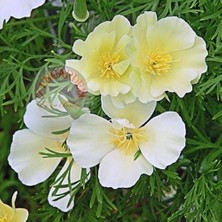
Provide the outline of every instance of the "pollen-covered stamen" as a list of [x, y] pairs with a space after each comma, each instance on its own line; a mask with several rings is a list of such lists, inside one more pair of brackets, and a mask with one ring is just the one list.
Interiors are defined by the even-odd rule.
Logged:
[[148, 73], [152, 73], [154, 75], [160, 75], [169, 71], [171, 67], [171, 63], [173, 62], [172, 58], [173, 57], [169, 54], [164, 53], [159, 50], [155, 50], [157, 51], [151, 52], [146, 54], [145, 61], [146, 70]]
[[104, 77], [108, 79], [116, 79], [114, 78], [121, 76], [118, 73], [113, 70], [113, 65], [119, 62], [119, 60], [120, 56], [116, 53], [110, 55], [108, 54], [103, 55], [100, 60], [99, 63], [98, 67], [100, 71], [100, 77]]
[[117, 129], [113, 128], [111, 132], [113, 135], [114, 136], [112, 141], [116, 148], [120, 149], [124, 151], [126, 155], [128, 155], [136, 153], [139, 149], [139, 147], [140, 143], [148, 139], [144, 136], [144, 132], [143, 129], [139, 128], [130, 128], [124, 127], [121, 129]]

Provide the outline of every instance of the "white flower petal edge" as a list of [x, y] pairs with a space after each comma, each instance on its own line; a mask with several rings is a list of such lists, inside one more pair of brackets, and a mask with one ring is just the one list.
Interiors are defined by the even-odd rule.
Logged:
[[144, 174], [151, 175], [153, 171], [153, 168], [151, 164], [145, 160], [145, 159], [141, 154], [135, 161], [134, 159], [134, 155], [126, 155], [120, 150], [117, 149], [107, 154], [102, 160], [99, 167], [99, 175], [98, 175], [101, 185], [105, 187], [110, 187], [115, 189], [120, 188], [128, 188], [134, 185], [138, 180], [142, 174]]
[[82, 167], [86, 168], [94, 166], [100, 163], [101, 159], [114, 148], [110, 142], [110, 138], [109, 129], [112, 127], [110, 122], [96, 115], [92, 114], [83, 114], [80, 118], [74, 121], [70, 130], [70, 134], [67, 140], [67, 144], [71, 152], [76, 163], [77, 163]]
[[140, 144], [140, 149], [144, 157], [154, 166], [161, 169], [165, 169], [169, 165], [173, 163], [178, 159], [180, 154], [182, 150], [185, 146], [185, 126], [180, 116], [175, 112], [166, 112], [159, 115], [150, 120], [143, 128], [145, 129], [148, 137], [147, 141]]
[[21, 1], [14, 0], [10, 0], [4, 1], [6, 0], [0, 0], [0, 7], [1, 5], [0, 14], [0, 29], [2, 29], [4, 19], [7, 22], [10, 18], [11, 17], [19, 18], [28, 17], [31, 15], [31, 11], [36, 8], [44, 4], [45, 2], [45, 0], [19, 0]]
[[14, 134], [8, 159], [10, 165], [18, 174], [18, 176], [22, 183], [30, 186], [35, 185], [44, 181], [52, 174], [58, 165], [62, 158], [44, 158], [38, 153], [42, 152], [46, 152], [45, 147], [50, 148], [56, 151], [57, 147], [59, 152], [58, 144], [59, 140], [53, 140], [42, 137], [32, 132], [28, 129], [24, 129], [18, 131]]
[[[69, 115], [67, 116], [57, 117], [52, 113], [47, 111], [43, 108], [42, 108], [38, 105], [36, 100], [32, 100], [27, 106], [26, 111], [24, 117], [24, 122], [27, 127], [31, 130], [39, 135], [50, 138], [63, 139], [65, 135], [61, 134], [55, 134], [57, 135], [52, 134], [52, 132], [64, 130], [70, 128], [71, 124], [73, 120]], [[56, 108], [63, 111], [64, 109], [62, 105], [62, 104], [57, 101], [55, 107]], [[50, 116], [51, 117], [46, 117], [46, 116]]]
[[[69, 207], [68, 204], [70, 200], [71, 196], [71, 195], [68, 185], [68, 183], [69, 179], [71, 183], [75, 183], [76, 182], [77, 183], [73, 185], [72, 188], [76, 187], [79, 183], [77, 182], [81, 179], [81, 175], [82, 169], [79, 165], [75, 163], [71, 163], [71, 160], [69, 159], [68, 158], [60, 172], [56, 178], [57, 183], [52, 186], [48, 195], [48, 201], [50, 205], [59, 209], [64, 212], [68, 212], [70, 210], [74, 207], [74, 200], [70, 202]], [[59, 181], [57, 181], [64, 173], [68, 168], [70, 164], [72, 164], [70, 172], [70, 174], [67, 174], [63, 181], [61, 183], [62, 186], [66, 186], [67, 184], [67, 187], [61, 188], [58, 189], [57, 193], [54, 194], [55, 190], [55, 186], [56, 186], [60, 183], [60, 179]], [[62, 194], [67, 192], [69, 192], [69, 194], [65, 196], [58, 200], [55, 200]], [[87, 173], [89, 173], [89, 170], [87, 170]], [[89, 178], [89, 177], [85, 180], [87, 181]]]
[[156, 102], [154, 101], [149, 102], [147, 103], [143, 103], [141, 102], [137, 99], [135, 102], [127, 104], [124, 108], [118, 108], [114, 106], [109, 96], [105, 96], [107, 97], [101, 97], [102, 107], [103, 110], [109, 117], [114, 118], [119, 118], [126, 119], [130, 121], [130, 123], [132, 123], [137, 127], [141, 126], [144, 123], [149, 119], [154, 111], [156, 106]]

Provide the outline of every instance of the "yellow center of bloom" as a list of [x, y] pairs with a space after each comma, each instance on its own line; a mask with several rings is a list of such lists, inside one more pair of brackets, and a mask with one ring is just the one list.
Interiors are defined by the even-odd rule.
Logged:
[[98, 68], [100, 71], [100, 77], [104, 77], [108, 79], [112, 79], [112, 80], [120, 76], [117, 72], [114, 71], [113, 66], [115, 64], [119, 62], [119, 60], [120, 56], [118, 54], [114, 53], [115, 54], [106, 54], [102, 56], [99, 62]]
[[153, 74], [154, 75], [160, 75], [169, 71], [171, 67], [170, 68], [172, 61], [172, 56], [169, 54], [168, 54], [161, 52], [159, 49], [155, 51], [150, 53], [147, 53], [145, 60], [146, 71]]
[[111, 132], [114, 136], [112, 142], [115, 146], [115, 147], [124, 151], [126, 155], [131, 155], [129, 154], [136, 153], [139, 149], [140, 143], [148, 139], [144, 136], [144, 134], [143, 129], [139, 128], [128, 128], [124, 127], [121, 129], [112, 129], [112, 132]]

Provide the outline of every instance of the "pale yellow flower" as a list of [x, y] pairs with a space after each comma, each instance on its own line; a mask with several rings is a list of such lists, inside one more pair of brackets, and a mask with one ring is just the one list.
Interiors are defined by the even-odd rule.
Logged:
[[131, 79], [129, 78], [130, 66], [128, 58], [125, 51], [125, 47], [131, 39], [129, 36], [131, 31], [131, 26], [128, 20], [124, 16], [116, 15], [112, 21], [107, 21], [102, 23], [95, 28], [94, 31], [89, 34], [85, 41], [78, 40], [74, 43], [73, 50], [74, 52], [82, 57], [81, 60], [68, 60], [66, 63], [66, 67], [69, 66], [74, 69], [78, 71], [86, 81], [87, 87], [89, 92], [95, 95], [110, 96], [117, 96], [120, 94], [127, 94], [131, 89]]
[[146, 12], [137, 18], [137, 23], [132, 29], [132, 42], [128, 45], [127, 52], [129, 56], [133, 70], [131, 77], [135, 84], [136, 88], [133, 92], [139, 99], [142, 102], [147, 102], [151, 100], [159, 100], [163, 98], [166, 92], [175, 92], [179, 97], [183, 97], [187, 93], [192, 91], [192, 84], [197, 83], [200, 78], [202, 73], [206, 72], [207, 68], [205, 61], [207, 54], [206, 45], [203, 39], [197, 35], [187, 23], [183, 19], [176, 17], [169, 17], [158, 20], [155, 12]]
[[12, 207], [11, 207], [6, 204], [4, 204], [0, 199], [0, 222], [23, 222], [27, 221], [28, 217], [28, 211], [26, 209], [22, 208], [16, 208], [15, 205], [15, 201], [17, 196], [17, 192], [15, 192], [12, 197]]

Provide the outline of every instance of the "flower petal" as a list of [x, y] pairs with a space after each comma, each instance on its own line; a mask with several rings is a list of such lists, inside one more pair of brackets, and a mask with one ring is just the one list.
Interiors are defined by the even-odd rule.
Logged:
[[148, 120], [154, 111], [154, 110], [156, 106], [156, 102], [154, 101], [152, 101], [148, 103], [141, 103], [138, 99], [134, 102], [132, 103], [126, 104], [124, 108], [118, 108], [114, 106], [109, 96], [105, 96], [107, 97], [101, 97], [102, 104], [102, 108], [107, 115], [111, 118], [123, 118], [128, 120], [132, 123], [137, 127], [141, 126], [144, 123]]
[[[105, 97], [109, 97], [110, 100], [113, 105], [114, 106], [118, 108], [124, 108], [126, 104], [131, 103], [133, 103], [136, 99], [136, 98], [132, 93], [130, 90], [127, 94], [119, 94], [119, 95], [114, 97], [112, 96], [104, 96]], [[102, 97], [101, 95], [101, 100], [103, 100], [103, 95]]]
[[143, 174], [151, 175], [153, 171], [153, 168], [151, 164], [141, 155], [135, 160], [133, 155], [125, 155], [125, 153], [117, 149], [107, 154], [102, 160], [99, 167], [99, 175], [98, 173], [99, 180], [102, 186], [107, 187], [111, 187], [115, 189], [120, 188], [127, 188], [132, 186], [138, 181], [139, 177]]
[[177, 66], [174, 68], [180, 69], [183, 67], [190, 67], [195, 73], [195, 79], [192, 79], [192, 84], [194, 84], [198, 82], [202, 74], [207, 71], [207, 66], [205, 60], [205, 59], [208, 54], [205, 41], [200, 37], [196, 36], [194, 44], [191, 48], [181, 51], [175, 52], [171, 55], [179, 61], [173, 65]]
[[167, 18], [160, 19], [156, 24], [151, 27], [147, 29], [146, 37], [149, 49], [149, 50], [153, 50], [160, 49], [167, 53], [192, 47], [194, 43], [196, 34], [195, 33], [189, 25], [190, 24], [186, 23], [183, 19], [176, 17], [165, 17]]
[[[81, 178], [81, 174], [82, 168], [78, 165], [76, 163], [69, 163], [72, 162], [68, 159], [65, 163], [63, 167], [56, 178], [57, 183], [53, 184], [48, 195], [48, 200], [50, 205], [59, 209], [64, 212], [66, 212], [70, 210], [74, 207], [74, 198], [70, 203], [68, 207], [68, 204], [71, 198], [71, 193], [69, 187], [69, 181], [68, 183], [69, 180], [71, 184], [74, 183], [75, 183], [72, 188], [76, 187], [79, 183], [77, 183]], [[70, 165], [71, 164], [72, 164], [70, 171], [70, 174], [66, 174], [66, 175], [63, 181], [59, 180], [58, 179], [63, 175]], [[69, 192], [70, 193], [61, 198], [57, 200], [56, 200], [58, 197], [67, 192]], [[62, 187], [61, 187], [56, 191], [56, 186], [64, 186]], [[53, 193], [56, 192], [55, 194]]]
[[94, 166], [98, 164], [105, 155], [113, 149], [113, 145], [110, 142], [111, 135], [109, 132], [110, 128], [112, 127], [110, 122], [96, 115], [92, 114], [83, 114], [80, 118], [74, 121], [70, 130], [70, 134], [67, 140], [67, 144], [71, 152], [76, 163], [77, 163], [82, 167], [86, 168]]
[[27, 212], [29, 211], [23, 208], [16, 208], [15, 210], [15, 214], [13, 218], [13, 222], [14, 221], [24, 222], [27, 221], [29, 213]]
[[20, 0], [19, 2], [14, 0], [10, 0], [4, 1], [5, 0], [0, 0], [1, 9], [0, 16], [0, 29], [2, 28], [3, 22], [5, 19], [7, 23], [11, 16], [17, 18], [28, 17], [31, 15], [31, 11], [35, 8], [36, 8], [44, 4], [45, 0]]
[[180, 116], [175, 112], [166, 112], [159, 115], [149, 121], [144, 127], [147, 133], [147, 138], [148, 138], [146, 142], [140, 144], [140, 149], [145, 158], [154, 166], [158, 168], [163, 169], [175, 162], [179, 157], [180, 153], [185, 146], [185, 126]]
[[12, 221], [14, 214], [15, 214], [14, 209], [6, 204], [4, 204], [0, 199], [0, 218], [4, 218], [6, 215], [7, 219], [6, 217], [7, 220], [5, 221]]
[[147, 29], [151, 26], [155, 24], [156, 24], [157, 20], [157, 16], [155, 12], [154, 12], [148, 11], [150, 12], [145, 12], [145, 13], [138, 16], [136, 21], [136, 25], [134, 25], [132, 29], [132, 34], [134, 38], [134, 34], [138, 39], [137, 41], [141, 44], [137, 45], [142, 48], [146, 48], [147, 46], [145, 41], [143, 40], [145, 39], [144, 37], [146, 34]]
[[102, 96], [108, 96], [106, 95], [114, 96], [118, 96], [119, 94], [120, 93], [125, 94], [129, 92], [131, 88], [131, 87], [123, 82], [117, 81], [113, 81], [108, 84], [107, 85], [107, 80], [106, 80], [99, 78], [96, 78], [92, 79], [87, 83], [89, 90], [92, 94], [96, 94], [93, 92], [95, 92], [99, 91]]
[[58, 140], [51, 140], [37, 135], [27, 129], [17, 131], [14, 135], [8, 160], [10, 165], [18, 174], [18, 176], [22, 183], [30, 186], [35, 185], [44, 181], [52, 174], [62, 158], [44, 158], [39, 152], [46, 152], [45, 147], [55, 151], [61, 152], [58, 146]]
[[[60, 139], [64, 139], [64, 134], [57, 134], [55, 135], [51, 133], [54, 132], [64, 130], [70, 128], [71, 124], [73, 120], [70, 116], [64, 116], [58, 117], [55, 115], [49, 112], [37, 105], [36, 100], [32, 100], [27, 106], [26, 111], [24, 116], [24, 120], [25, 124], [29, 129], [38, 134], [45, 137], [52, 138]], [[61, 102], [59, 105], [58, 103], [58, 107], [62, 106]], [[51, 117], [46, 117], [46, 116], [50, 116]]]

